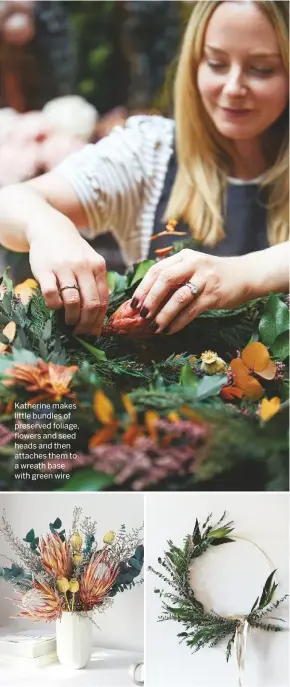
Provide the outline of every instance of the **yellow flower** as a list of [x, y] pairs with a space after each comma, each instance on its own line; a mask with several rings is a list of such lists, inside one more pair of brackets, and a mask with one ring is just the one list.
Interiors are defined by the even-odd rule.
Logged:
[[82, 560], [82, 553], [80, 552], [76, 552], [75, 554], [74, 552], [73, 561], [74, 565], [79, 565], [79, 564]]
[[275, 414], [279, 412], [280, 406], [280, 399], [277, 397], [272, 397], [270, 400], [266, 398], [262, 399], [259, 411], [259, 415], [261, 419], [265, 422], [271, 419]]
[[57, 579], [57, 587], [59, 591], [65, 594], [69, 589], [70, 586], [68, 581], [67, 578], [63, 577], [61, 577]]
[[69, 591], [74, 594], [78, 592], [79, 588], [79, 583], [77, 579], [72, 578], [69, 583]]
[[74, 532], [74, 533], [72, 536], [70, 541], [73, 549], [77, 551], [82, 548], [83, 540], [81, 536], [78, 532]]
[[105, 535], [103, 539], [103, 542], [106, 544], [112, 544], [115, 538], [116, 533], [113, 531], [108, 531]]
[[201, 366], [201, 370], [205, 372], [205, 374], [210, 375], [219, 374], [223, 373], [227, 370], [227, 366], [224, 360], [218, 356], [216, 352], [215, 352], [209, 350], [202, 353], [201, 358], [202, 362]]

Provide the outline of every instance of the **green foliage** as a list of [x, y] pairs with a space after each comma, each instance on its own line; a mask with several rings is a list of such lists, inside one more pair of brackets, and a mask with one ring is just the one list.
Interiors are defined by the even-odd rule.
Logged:
[[114, 68], [115, 52], [115, 17], [116, 3], [112, 1], [90, 2], [86, 0], [75, 2], [67, 0], [66, 7], [73, 21], [75, 32], [75, 40], [78, 50], [78, 75], [77, 92], [95, 105], [99, 111], [105, 112], [117, 103], [114, 102], [114, 90], [116, 77]]
[[144, 277], [150, 268], [152, 266], [155, 264], [155, 260], [151, 260], [147, 259], [149, 260], [145, 260], [137, 265], [133, 278], [130, 284], [131, 287]]
[[93, 359], [97, 361], [97, 362], [106, 361], [107, 357], [104, 351], [99, 349], [77, 337], [75, 337], [80, 344], [87, 350], [92, 354]]
[[190, 387], [195, 390], [199, 383], [198, 377], [192, 369], [192, 368], [189, 364], [185, 364], [181, 369], [180, 376], [180, 384], [186, 387]]
[[55, 522], [53, 523], [49, 523], [50, 532], [53, 534], [56, 534], [61, 540], [63, 543], [65, 540], [65, 529], [61, 529], [62, 525], [60, 518], [56, 518]]
[[290, 332], [286, 331], [278, 335], [271, 347], [272, 355], [277, 361], [283, 361], [289, 357], [289, 333]]
[[[163, 614], [159, 617], [159, 621], [174, 620], [184, 626], [184, 631], [178, 633], [178, 638], [186, 643], [194, 652], [206, 646], [214, 647], [221, 641], [229, 637], [226, 652], [226, 659], [229, 660], [233, 644], [240, 622], [238, 618], [223, 617], [213, 611], [206, 611], [203, 605], [196, 599], [194, 591], [191, 587], [189, 577], [189, 572], [196, 559], [212, 546], [236, 541], [228, 536], [233, 531], [232, 522], [224, 523], [225, 512], [218, 523], [211, 525], [211, 514], [202, 525], [196, 520], [192, 535], [186, 535], [182, 547], [176, 547], [170, 539], [167, 543], [168, 547], [163, 558], [157, 559], [161, 570], [156, 570], [150, 566], [149, 570], [155, 574], [171, 591], [166, 591], [156, 588], [154, 592], [159, 595], [162, 601]], [[278, 586], [273, 580], [276, 570], [269, 575], [263, 588], [261, 595], [255, 602], [249, 614], [244, 617], [250, 625], [269, 631], [280, 631], [282, 627], [272, 624], [264, 624], [260, 619], [265, 615], [269, 616], [269, 612], [283, 602], [285, 597], [271, 605], [274, 594]]]
[[144, 561], [144, 549], [143, 545], [138, 545], [133, 556], [127, 562], [122, 562], [119, 566], [119, 573], [113, 586], [110, 593], [110, 596], [115, 596], [119, 591], [123, 591], [127, 588], [132, 588], [135, 583], [135, 579], [140, 573], [143, 567]]
[[266, 346], [271, 347], [275, 344], [277, 338], [285, 332], [289, 331], [289, 312], [287, 306], [278, 296], [273, 293], [270, 293], [267, 304], [261, 317], [259, 327], [260, 339]]
[[[163, 335], [141, 340], [129, 336], [77, 338], [65, 323], [63, 312], [49, 311], [41, 294], [38, 289], [26, 307], [9, 291], [0, 304], [0, 322], [2, 330], [9, 321], [17, 322], [16, 335], [10, 352], [0, 356], [0, 378], [5, 378], [7, 369], [15, 363], [35, 365], [38, 359], [62, 365], [78, 365], [78, 370], [73, 379], [72, 388], [79, 402], [74, 417], [80, 428], [73, 451], [84, 458], [85, 467], [79, 468], [76, 462], [69, 481], [50, 480], [48, 488], [62, 491], [85, 490], [97, 491], [121, 488], [113, 477], [93, 469], [89, 453], [89, 440], [100, 427], [93, 409], [93, 401], [96, 390], [101, 388], [110, 397], [116, 410], [119, 435], [114, 441], [121, 441], [119, 428], [127, 429], [129, 421], [122, 400], [122, 393], [127, 393], [135, 406], [138, 424], [143, 425], [146, 410], [156, 410], [163, 421], [172, 410], [184, 422], [193, 417], [208, 427], [204, 444], [197, 448], [197, 460], [188, 473], [162, 483], [162, 488], [186, 489], [232, 489], [249, 488], [249, 475], [252, 489], [275, 489], [284, 490], [288, 488], [288, 453], [287, 438], [288, 414], [285, 404], [288, 396], [287, 371], [272, 381], [262, 381], [267, 398], [278, 395], [282, 402], [280, 412], [263, 426], [257, 415], [257, 403], [244, 398], [227, 405], [220, 396], [221, 388], [229, 382], [226, 374], [206, 375], [201, 367], [200, 354], [207, 349], [215, 350], [228, 363], [251, 340], [263, 337], [272, 341], [270, 353], [279, 361], [285, 359], [288, 353], [286, 322], [286, 305], [281, 297], [271, 294], [269, 298], [256, 300], [232, 310], [208, 310], [177, 334], [170, 337]], [[108, 316], [133, 294], [138, 282], [151, 266], [152, 261], [145, 261], [134, 266], [124, 276], [111, 272], [108, 277], [112, 291]], [[0, 464], [0, 475], [5, 487], [14, 488], [14, 445], [1, 445]], [[26, 401], [33, 395], [23, 387], [7, 387], [0, 383], [0, 400], [3, 405], [17, 396], [17, 400]], [[13, 418], [3, 410], [2, 423], [13, 431]], [[194, 411], [195, 415], [185, 414], [185, 410]], [[24, 488], [28, 484], [17, 484]]]
[[58, 491], [86, 491], [100, 491], [104, 489], [113, 485], [114, 483], [112, 476], [104, 474], [89, 468], [86, 469], [75, 471], [71, 478], [67, 482], [64, 486], [58, 489]]

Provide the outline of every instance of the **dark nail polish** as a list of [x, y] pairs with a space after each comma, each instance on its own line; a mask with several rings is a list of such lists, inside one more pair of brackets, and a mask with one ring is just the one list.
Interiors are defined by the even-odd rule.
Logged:
[[140, 314], [142, 318], [146, 318], [147, 314], [148, 316], [149, 310], [147, 307], [142, 307], [144, 308], [141, 308]]
[[132, 309], [136, 309], [138, 306], [138, 302], [139, 302], [137, 298], [134, 297], [132, 300], [130, 305]]
[[170, 330], [170, 326], [166, 326], [168, 327], [164, 328], [163, 333], [164, 334], [168, 334]]
[[155, 321], [151, 323], [150, 326], [151, 331], [155, 333], [159, 328], [159, 324]]

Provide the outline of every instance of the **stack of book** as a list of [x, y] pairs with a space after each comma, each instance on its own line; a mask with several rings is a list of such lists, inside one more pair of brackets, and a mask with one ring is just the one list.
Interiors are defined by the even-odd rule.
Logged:
[[55, 635], [47, 634], [44, 632], [39, 632], [32, 630], [12, 633], [2, 628], [0, 630], [0, 658], [6, 661], [10, 659], [19, 662], [23, 662], [32, 667], [43, 667], [57, 660], [56, 647], [56, 640]]

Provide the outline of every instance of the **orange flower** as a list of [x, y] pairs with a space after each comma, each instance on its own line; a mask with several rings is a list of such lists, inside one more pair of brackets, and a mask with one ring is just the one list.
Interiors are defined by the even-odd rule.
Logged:
[[132, 423], [136, 423], [137, 421], [137, 413], [135, 408], [132, 402], [129, 397], [125, 394], [121, 394], [122, 400], [124, 407], [130, 418]]
[[[92, 448], [110, 442], [114, 437], [120, 424], [116, 418], [114, 406], [102, 390], [98, 390], [95, 394], [93, 405], [96, 417], [105, 426], [98, 430], [91, 438], [89, 442], [89, 447]], [[130, 421], [122, 436], [122, 441], [131, 445], [140, 434], [142, 434], [143, 428], [138, 425], [136, 409], [130, 399], [126, 394], [121, 394], [124, 407], [129, 417]]]
[[157, 423], [159, 419], [159, 416], [157, 412], [152, 410], [148, 410], [145, 414], [145, 426], [148, 433], [151, 439], [151, 440], [156, 442], [158, 438], [158, 434]]
[[254, 400], [258, 400], [263, 395], [264, 391], [263, 387], [255, 377], [251, 376], [251, 372], [254, 372], [264, 379], [270, 380], [274, 378], [276, 373], [276, 366], [274, 362], [270, 360], [268, 349], [261, 342], [254, 342], [246, 347], [242, 352], [241, 358], [236, 358], [231, 361], [230, 368], [233, 375], [234, 383], [235, 387], [241, 390], [245, 396]]
[[25, 617], [31, 620], [36, 621], [42, 620], [47, 621], [52, 621], [56, 620], [61, 616], [63, 608], [63, 603], [56, 590], [52, 589], [48, 584], [35, 581], [32, 589], [31, 589], [22, 596], [21, 603], [22, 612], [17, 617]]
[[115, 581], [119, 571], [118, 565], [112, 565], [106, 561], [106, 552], [103, 551], [93, 556], [85, 570], [81, 578], [79, 592], [80, 601], [84, 604], [85, 610], [92, 608], [103, 601], [108, 594]]
[[63, 396], [74, 398], [75, 394], [69, 391], [70, 383], [78, 368], [77, 366], [63, 366], [38, 360], [36, 365], [24, 364], [15, 364], [4, 373], [11, 378], [2, 382], [6, 386], [12, 386], [19, 385], [24, 386], [27, 391], [39, 391], [43, 393], [29, 401], [32, 402], [50, 398], [56, 401], [60, 401]]
[[150, 327], [150, 320], [141, 318], [140, 311], [131, 309], [131, 299], [130, 299], [119, 306], [119, 307], [109, 318], [107, 323], [103, 328], [103, 336], [115, 336], [123, 335], [138, 338], [147, 338], [155, 336]]
[[263, 398], [260, 406], [259, 413], [260, 418], [265, 422], [266, 422], [271, 419], [274, 415], [278, 413], [280, 409], [280, 399], [277, 397], [272, 397], [271, 399]]
[[157, 256], [161, 258], [167, 256], [171, 253], [173, 249], [173, 245], [169, 246], [157, 249], [154, 251]]
[[220, 396], [225, 400], [231, 400], [235, 398], [242, 398], [243, 394], [242, 390], [233, 385], [234, 386], [225, 386], [221, 389]]
[[40, 539], [39, 547], [44, 568], [52, 575], [57, 578], [70, 576], [71, 571], [71, 559], [70, 550], [67, 541], [62, 542], [58, 534], [48, 534], [47, 536]]
[[97, 418], [102, 424], [106, 425], [111, 424], [115, 417], [115, 413], [114, 406], [106, 395], [102, 390], [97, 390], [95, 394], [94, 399], [93, 406], [95, 414]]
[[175, 228], [177, 226], [178, 222], [175, 220], [169, 220], [164, 231], [160, 232], [156, 234], [151, 237], [151, 241], [155, 240], [155, 239], [163, 236], [167, 236], [168, 234], [172, 235], [181, 236], [185, 236], [187, 232], [181, 231], [176, 231]]
[[107, 424], [102, 428], [96, 432], [91, 438], [89, 442], [89, 449], [94, 448], [100, 445], [108, 443], [113, 439], [116, 433], [119, 424], [115, 421], [110, 424], [111, 425]]

